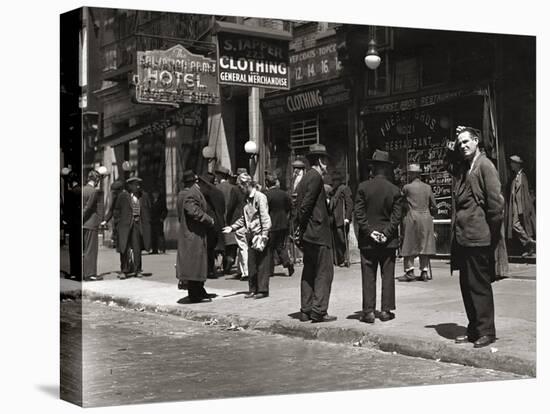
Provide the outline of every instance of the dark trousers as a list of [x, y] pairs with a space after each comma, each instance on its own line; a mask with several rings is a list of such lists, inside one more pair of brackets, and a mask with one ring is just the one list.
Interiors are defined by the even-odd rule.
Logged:
[[82, 228], [79, 226], [74, 226], [69, 229], [69, 249], [70, 271], [70, 275], [75, 276], [78, 281], [82, 278], [82, 261], [83, 257], [82, 240]]
[[484, 247], [468, 247], [458, 246], [456, 250], [458, 256], [457, 261], [460, 272], [460, 286], [466, 313], [469, 322], [468, 327], [468, 335], [474, 338], [486, 335], [495, 335], [494, 308], [493, 294], [491, 283], [494, 273], [495, 265], [493, 251], [490, 246]]
[[229, 274], [235, 262], [237, 254], [237, 247], [239, 247], [235, 244], [228, 245], [226, 244], [224, 253], [223, 264], [224, 273]]
[[121, 269], [123, 273], [130, 273], [142, 271], [142, 239], [141, 226], [140, 222], [134, 222], [130, 228], [129, 237], [125, 251], [121, 253]]
[[187, 281], [189, 302], [197, 302], [208, 297], [208, 295], [204, 287], [204, 282], [200, 281]]
[[361, 249], [361, 267], [362, 279], [363, 301], [363, 312], [374, 312], [376, 308], [376, 289], [377, 271], [379, 265], [381, 269], [382, 290], [381, 297], [381, 311], [390, 311], [395, 309], [395, 249], [387, 248], [374, 248], [372, 249]]
[[157, 253], [160, 251], [164, 253], [165, 249], [164, 225], [162, 220], [153, 220], [151, 227], [151, 247], [153, 253]]
[[347, 226], [339, 226], [333, 228], [334, 248], [334, 252], [335, 264], [338, 265], [342, 264], [346, 261], [347, 239], [347, 235], [349, 232], [349, 225]]
[[208, 260], [207, 258], [208, 270], [208, 276], [215, 276], [216, 271], [215, 266], [216, 258], [217, 254], [216, 250], [218, 243], [218, 239], [219, 235], [216, 229], [211, 229], [207, 236], [207, 254]]
[[282, 264], [285, 268], [289, 267], [291, 263], [287, 248], [287, 242], [288, 229], [283, 229], [270, 232], [270, 236], [272, 252], [273, 257], [271, 267], [271, 275], [274, 271], [275, 262]]
[[83, 259], [82, 263], [83, 269], [83, 274], [84, 278], [97, 275], [98, 242], [98, 229], [83, 229]]
[[303, 261], [304, 265], [302, 273], [301, 284], [301, 311], [318, 319], [327, 314], [332, 281], [334, 274], [332, 251], [331, 247], [327, 246], [314, 244], [304, 241], [303, 244]]
[[260, 293], [269, 294], [269, 283], [272, 257], [271, 252], [270, 242], [268, 242], [265, 248], [261, 252], [249, 247], [248, 252], [248, 261], [249, 283], [249, 292], [254, 293]]

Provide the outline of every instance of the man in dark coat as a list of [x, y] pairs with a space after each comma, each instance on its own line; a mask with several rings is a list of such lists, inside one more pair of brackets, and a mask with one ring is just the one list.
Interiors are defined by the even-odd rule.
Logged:
[[120, 279], [124, 279], [129, 276], [134, 275], [138, 277], [150, 275], [143, 272], [142, 267], [142, 249], [150, 250], [151, 232], [151, 209], [150, 200], [147, 193], [141, 190], [140, 185], [142, 180], [137, 177], [132, 177], [126, 180], [127, 190], [123, 190], [117, 198], [114, 214], [118, 219], [118, 232], [117, 248], [120, 254], [121, 264], [121, 270]]
[[81, 178], [77, 172], [71, 171], [67, 176], [67, 188], [63, 212], [64, 220], [67, 224], [67, 228], [69, 235], [69, 249], [70, 271], [70, 278], [79, 281], [82, 279], [82, 208], [82, 189], [80, 183]]
[[222, 230], [225, 226], [225, 199], [223, 193], [214, 185], [215, 175], [208, 173], [199, 178], [199, 186], [207, 204], [207, 209], [206, 211], [209, 216], [214, 218], [214, 226], [208, 231], [208, 278], [216, 278], [216, 258], [219, 253], [223, 254], [224, 248], [224, 239], [222, 234]]
[[98, 187], [102, 176], [96, 170], [91, 170], [88, 174], [88, 182], [82, 189], [82, 204], [83, 208], [82, 212], [83, 232], [83, 274], [84, 280], [100, 280], [103, 278], [97, 275], [98, 239], [98, 232], [99, 226], [103, 219], [103, 201]]
[[507, 238], [510, 240], [517, 239], [521, 245], [523, 250], [522, 257], [532, 256], [535, 252], [536, 244], [535, 240], [536, 232], [536, 216], [534, 206], [529, 187], [528, 179], [523, 169], [523, 160], [517, 155], [510, 156], [510, 166], [514, 176], [511, 181], [508, 187], [509, 198], [506, 221], [507, 231]]
[[[224, 194], [225, 206], [225, 223], [234, 223], [240, 215], [239, 206], [241, 209], [244, 202], [244, 194], [239, 190], [237, 186], [229, 182], [229, 177], [232, 175], [228, 168], [221, 166], [215, 171], [218, 182], [215, 186]], [[237, 241], [234, 233], [230, 233], [228, 234], [223, 234], [225, 247], [224, 255], [223, 268], [225, 274], [229, 274], [236, 260], [237, 252]]]
[[332, 237], [323, 179], [323, 175], [327, 173], [328, 159], [328, 154], [324, 145], [320, 144], [312, 144], [307, 156], [311, 166], [298, 186], [298, 193], [296, 201], [297, 215], [297, 241], [303, 247], [304, 261], [301, 283], [301, 321], [328, 322], [336, 320], [335, 316], [329, 316], [327, 312], [334, 271], [332, 251]]
[[290, 277], [294, 272], [294, 266], [289, 257], [286, 241], [288, 236], [289, 218], [291, 207], [291, 200], [289, 194], [277, 187], [277, 177], [273, 174], [267, 174], [265, 180], [267, 189], [266, 193], [271, 221], [270, 237], [270, 244], [273, 251], [271, 267], [271, 276], [274, 272], [275, 256], [279, 257], [279, 261], [288, 271]]
[[335, 264], [341, 267], [345, 266], [349, 267], [348, 237], [353, 211], [353, 202], [351, 189], [345, 184], [340, 173], [336, 172], [332, 177], [333, 187], [333, 191], [329, 209], [333, 218], [333, 226], [332, 230], [334, 241], [334, 256]]
[[152, 254], [165, 253], [164, 221], [167, 215], [166, 197], [157, 189], [152, 191], [151, 210], [151, 242]]
[[430, 256], [435, 254], [435, 242], [433, 218], [432, 214], [437, 210], [434, 196], [430, 186], [420, 180], [421, 168], [420, 164], [412, 164], [408, 166], [408, 172], [411, 182], [403, 187], [402, 192], [404, 200], [404, 208], [406, 212], [402, 224], [402, 236], [403, 240], [402, 244], [401, 253], [404, 259], [404, 268], [405, 274], [398, 279], [404, 282], [416, 281], [414, 271], [414, 258], [419, 255], [420, 272], [420, 280], [427, 282], [429, 278]]
[[399, 244], [398, 229], [401, 217], [401, 191], [390, 181], [393, 173], [393, 167], [387, 152], [376, 150], [371, 162], [374, 177], [360, 184], [357, 191], [355, 206], [355, 218], [359, 229], [358, 243], [361, 254], [361, 266], [363, 297], [363, 313], [360, 320], [366, 323], [375, 323], [376, 295], [376, 276], [379, 265], [381, 269], [382, 288], [380, 320], [384, 322], [394, 319], [395, 315], [391, 311], [395, 309], [395, 268], [396, 250]]
[[113, 218], [112, 235], [112, 239], [115, 247], [116, 247], [118, 236], [117, 237], [118, 219], [114, 213], [117, 199], [119, 194], [124, 188], [124, 183], [121, 179], [117, 179], [111, 184], [110, 191], [110, 200], [108, 209], [103, 223], [101, 224], [103, 225], [107, 224]]
[[474, 348], [486, 347], [495, 341], [494, 304], [491, 282], [495, 279], [495, 249], [500, 239], [504, 208], [504, 199], [501, 194], [501, 186], [496, 168], [480, 149], [481, 134], [478, 130], [468, 127], [457, 127], [456, 149], [463, 162], [458, 165], [453, 193], [455, 208], [453, 214], [451, 228], [452, 243], [451, 252], [451, 271], [459, 269], [461, 290], [468, 321], [467, 335], [457, 337], [455, 341], [459, 343], [474, 342]]
[[198, 184], [198, 178], [193, 171], [188, 170], [183, 173], [184, 189], [178, 193], [177, 208], [179, 221], [176, 274], [179, 280], [178, 289], [188, 289], [190, 303], [195, 303], [212, 300], [204, 288], [204, 283], [207, 279], [208, 267], [207, 236], [209, 231], [215, 224], [215, 219], [207, 214], [207, 204]]

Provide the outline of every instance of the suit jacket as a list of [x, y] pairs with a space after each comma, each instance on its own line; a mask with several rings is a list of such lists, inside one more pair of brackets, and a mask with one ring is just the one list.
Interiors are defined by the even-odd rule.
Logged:
[[208, 269], [207, 258], [207, 234], [214, 224], [214, 219], [206, 213], [207, 205], [206, 201], [198, 186], [194, 185], [181, 191], [178, 195], [177, 202], [177, 209], [179, 221], [176, 270], [177, 278], [182, 279], [196, 281], [206, 281]]
[[506, 211], [506, 230], [508, 239], [513, 239], [513, 225], [514, 209], [518, 215], [521, 224], [527, 234], [533, 238], [536, 236], [536, 215], [534, 207], [534, 203], [529, 190], [529, 185], [527, 176], [522, 169], [511, 181], [508, 187], [508, 207]]
[[304, 241], [315, 244], [332, 247], [332, 235], [328, 209], [322, 176], [319, 172], [312, 168], [306, 172], [298, 187], [298, 192], [296, 201], [297, 211], [297, 227], [302, 235]]
[[[124, 190], [118, 195], [113, 215], [118, 218], [117, 231], [117, 249], [120, 253], [125, 251], [129, 242], [130, 230], [134, 224], [133, 213], [131, 202], [131, 194], [126, 190]], [[151, 210], [150, 201], [147, 193], [141, 192], [139, 197], [140, 205], [140, 222], [143, 246], [144, 250], [149, 250], [151, 245]]]
[[455, 182], [453, 193], [455, 205], [451, 228], [452, 240], [465, 247], [475, 247], [495, 245], [500, 237], [500, 232], [504, 211], [504, 199], [501, 193], [501, 186], [497, 170], [489, 159], [482, 153], [476, 159], [470, 173], [467, 167], [463, 167]]
[[[363, 182], [359, 185], [356, 197], [355, 208], [355, 217], [359, 230], [358, 244], [360, 249], [385, 248], [397, 248], [399, 243], [397, 230], [400, 222], [402, 206], [401, 201], [401, 193], [398, 187], [393, 184], [387, 179], [380, 175], [378, 175], [373, 178]], [[376, 243], [369, 235], [375, 230], [381, 232], [386, 236], [387, 240], [385, 244]]]
[[155, 202], [152, 198], [151, 201], [151, 219], [157, 223], [164, 221], [167, 215], [167, 210], [166, 201], [165, 197], [161, 194]]
[[271, 231], [288, 230], [288, 223], [291, 206], [291, 200], [289, 194], [278, 188], [269, 188], [266, 192], [271, 220], [272, 224]]
[[86, 184], [82, 189], [82, 204], [83, 208], [82, 215], [83, 228], [86, 229], [97, 230], [103, 218], [103, 208], [102, 195], [100, 191], [90, 185]]
[[353, 215], [353, 204], [352, 193], [350, 188], [344, 185], [341, 185], [336, 188], [329, 207], [332, 213], [336, 227], [340, 227], [344, 226], [344, 219], [348, 219], [350, 223]]

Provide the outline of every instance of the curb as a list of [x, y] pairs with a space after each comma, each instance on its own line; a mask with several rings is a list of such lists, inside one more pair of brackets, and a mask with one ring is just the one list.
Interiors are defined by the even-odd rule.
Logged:
[[488, 353], [450, 346], [420, 339], [388, 335], [373, 334], [355, 328], [320, 327], [316, 325], [278, 320], [267, 320], [250, 317], [244, 317], [234, 314], [221, 314], [214, 312], [208, 312], [191, 310], [180, 305], [161, 306], [146, 304], [125, 297], [82, 290], [68, 290], [61, 293], [61, 299], [83, 299], [108, 303], [112, 302], [122, 307], [133, 309], [137, 308], [152, 312], [157, 312], [179, 316], [191, 321], [204, 322], [216, 319], [220, 324], [233, 325], [270, 334], [277, 334], [309, 340], [318, 340], [331, 343], [351, 345], [365, 347], [386, 352], [393, 352], [404, 355], [480, 368], [507, 372], [536, 378], [536, 362], [511, 355], [500, 353]]

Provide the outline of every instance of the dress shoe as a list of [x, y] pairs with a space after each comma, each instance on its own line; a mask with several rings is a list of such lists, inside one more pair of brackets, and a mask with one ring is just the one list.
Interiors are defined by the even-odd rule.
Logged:
[[255, 294], [254, 292], [250, 292], [244, 296], [245, 299], [254, 298]]
[[428, 272], [426, 271], [422, 271], [419, 279], [420, 281], [427, 282], [429, 279]]
[[86, 280], [91, 281], [99, 281], [103, 280], [103, 276], [93, 275], [86, 278]]
[[385, 322], [391, 320], [395, 318], [395, 314], [389, 311], [382, 311], [379, 316], [380, 321]]
[[333, 316], [331, 316], [327, 314], [320, 317], [311, 317], [312, 323], [333, 322], [332, 321], [337, 321], [337, 317]]
[[302, 312], [300, 312], [300, 314], [298, 318], [301, 322], [306, 322], [311, 321], [311, 319], [310, 314]]
[[118, 276], [118, 279], [123, 280], [125, 280], [127, 277], [128, 276], [124, 273], [120, 273]]
[[414, 275], [414, 271], [408, 271], [402, 276], [398, 277], [398, 281], [403, 282], [411, 282], [416, 280], [416, 278]]
[[362, 315], [359, 320], [362, 322], [367, 323], [371, 323], [369, 324], [375, 323], [375, 316], [374, 312], [367, 312]]
[[474, 348], [481, 348], [489, 345], [495, 342], [496, 338], [492, 335], [485, 335], [483, 336], [482, 336], [474, 342]]
[[212, 299], [208, 297], [201, 297], [197, 298], [190, 298], [189, 301], [191, 303], [203, 303], [212, 302]]
[[240, 279], [238, 280], [243, 281], [247, 281], [249, 280], [248, 276], [240, 276]]
[[254, 295], [254, 299], [260, 299], [267, 298], [268, 296], [268, 294], [264, 293], [258, 293]]
[[289, 264], [288, 269], [287, 267], [288, 271], [288, 276], [291, 277], [294, 273], [295, 271], [294, 266], [293, 264]]
[[183, 280], [179, 280], [178, 285], [178, 289], [181, 290], [187, 290], [187, 285], [185, 281]]
[[455, 343], [458, 344], [463, 344], [475, 342], [476, 338], [473, 337], [468, 335], [460, 335], [455, 338]]
[[135, 277], [138, 278], [142, 278], [143, 276], [142, 272], [138, 271], [137, 273], [136, 271]]

